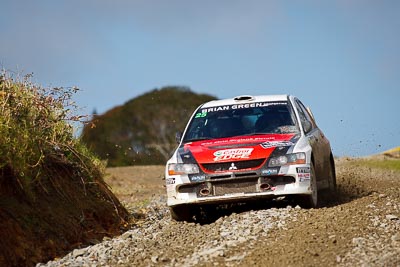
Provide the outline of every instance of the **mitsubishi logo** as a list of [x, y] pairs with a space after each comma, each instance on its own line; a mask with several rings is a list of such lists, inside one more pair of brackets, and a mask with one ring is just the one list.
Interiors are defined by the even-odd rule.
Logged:
[[233, 162], [229, 168], [229, 170], [237, 170], [237, 168]]

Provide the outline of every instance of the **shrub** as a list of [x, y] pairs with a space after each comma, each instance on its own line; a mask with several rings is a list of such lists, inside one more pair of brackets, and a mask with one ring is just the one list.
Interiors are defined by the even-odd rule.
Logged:
[[101, 163], [74, 137], [73, 132], [72, 122], [80, 121], [83, 117], [74, 115], [76, 107], [71, 97], [79, 90], [75, 87], [69, 88], [43, 88], [32, 83], [31, 79], [32, 75], [27, 75], [21, 78], [15, 78], [6, 71], [2, 71], [0, 77], [0, 170], [11, 172], [24, 191], [34, 181], [39, 178], [45, 166], [51, 166], [53, 162], [65, 163], [75, 166], [89, 178], [94, 174], [98, 174], [101, 169]]

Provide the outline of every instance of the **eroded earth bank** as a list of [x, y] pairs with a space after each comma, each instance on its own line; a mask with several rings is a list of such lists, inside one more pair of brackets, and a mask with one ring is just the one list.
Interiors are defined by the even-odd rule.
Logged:
[[115, 239], [105, 239], [99, 243], [85, 248], [77, 249], [64, 257], [38, 266], [400, 266], [400, 172], [370, 167], [354, 159], [338, 159], [336, 163], [337, 171], [338, 193], [337, 199], [330, 201], [325, 207], [317, 209], [303, 209], [288, 201], [276, 201], [256, 209], [245, 206], [225, 211], [218, 217], [209, 222], [195, 223], [175, 222], [171, 220], [165, 203], [162, 166], [147, 166], [109, 169], [110, 174], [107, 181], [115, 193], [136, 218], [130, 230]]

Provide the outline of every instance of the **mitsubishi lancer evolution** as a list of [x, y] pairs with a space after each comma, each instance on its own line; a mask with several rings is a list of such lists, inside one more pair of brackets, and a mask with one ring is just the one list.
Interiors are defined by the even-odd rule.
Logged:
[[334, 196], [336, 185], [335, 167], [330, 142], [316, 124], [313, 114], [299, 99], [291, 95], [249, 96], [245, 95], [230, 99], [210, 101], [199, 106], [192, 115], [183, 133], [177, 135], [178, 147], [166, 165], [165, 177], [168, 204], [173, 220], [191, 220], [197, 207], [203, 205], [252, 201], [263, 201], [279, 197], [293, 197], [302, 205], [310, 207], [319, 207], [323, 193]]

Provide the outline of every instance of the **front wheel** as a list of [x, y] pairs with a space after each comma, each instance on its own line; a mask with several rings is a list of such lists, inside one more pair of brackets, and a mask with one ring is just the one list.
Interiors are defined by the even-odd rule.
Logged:
[[335, 196], [336, 194], [337, 188], [336, 175], [335, 166], [333, 158], [332, 157], [330, 164], [329, 182], [329, 189], [332, 196]]

